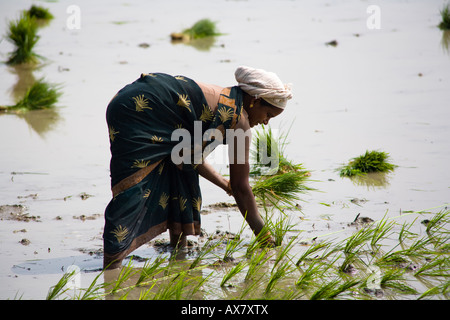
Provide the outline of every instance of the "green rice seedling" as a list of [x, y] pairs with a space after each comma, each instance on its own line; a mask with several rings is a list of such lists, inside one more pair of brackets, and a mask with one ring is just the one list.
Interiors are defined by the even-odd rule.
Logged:
[[50, 13], [49, 9], [45, 8], [40, 6], [32, 5], [30, 9], [25, 12], [29, 17], [39, 19], [37, 20], [42, 20], [47, 21], [51, 20], [55, 17]]
[[[270, 126], [261, 125], [261, 128], [256, 129], [252, 139], [252, 147], [250, 150], [250, 155], [253, 163], [250, 172], [253, 175], [270, 175], [277, 174], [281, 168], [280, 164], [282, 165], [287, 161], [284, 156], [284, 143], [281, 139], [283, 137], [276, 138]], [[286, 136], [285, 135], [284, 140], [285, 142]]]
[[37, 62], [37, 56], [33, 49], [39, 38], [37, 34], [38, 27], [35, 19], [30, 17], [26, 14], [22, 14], [19, 19], [14, 21], [10, 21], [8, 27], [7, 40], [16, 46], [14, 51], [10, 53], [7, 64], [14, 65], [25, 63], [29, 63], [33, 64]]
[[132, 260], [131, 258], [129, 262], [128, 262], [127, 266], [122, 267], [117, 279], [116, 280], [112, 285], [111, 289], [110, 294], [114, 294], [121, 290], [122, 290], [122, 284], [129, 280], [132, 276], [138, 272], [137, 270], [133, 268], [132, 264]]
[[438, 235], [442, 235], [447, 236], [447, 240], [450, 233], [450, 231], [448, 231], [448, 225], [450, 222], [450, 211], [442, 211], [438, 213], [431, 219], [426, 221], [426, 233], [427, 233], [429, 237], [433, 237], [438, 234]]
[[169, 282], [159, 286], [159, 290], [155, 294], [153, 298], [155, 300], [180, 300], [183, 294], [185, 288], [190, 284], [190, 280], [185, 273], [181, 272], [172, 277]]
[[371, 244], [372, 248], [379, 246], [379, 242], [384, 239], [388, 237], [392, 232], [393, 227], [394, 229], [395, 222], [392, 221], [390, 222], [384, 217], [381, 221], [377, 222], [373, 228], [373, 234], [371, 240]]
[[245, 267], [247, 263], [245, 260], [242, 260], [236, 265], [232, 268], [231, 267], [230, 271], [225, 274], [220, 284], [220, 287], [224, 287], [228, 281], [236, 275], [240, 273]]
[[416, 271], [414, 275], [417, 276], [440, 277], [446, 277], [450, 276], [450, 258], [448, 257], [437, 257], [422, 266]]
[[438, 295], [442, 294], [445, 298], [449, 299], [450, 289], [450, 280], [447, 280], [447, 281], [437, 286], [435, 286], [427, 290], [418, 297], [418, 300], [421, 300], [427, 297]]
[[390, 267], [401, 268], [410, 264], [411, 262], [406, 257], [403, 250], [399, 250], [401, 251], [391, 251], [383, 255], [376, 260], [375, 264], [379, 266], [386, 267]]
[[78, 298], [81, 300], [94, 300], [98, 298], [100, 296], [99, 291], [109, 284], [103, 283], [97, 284], [98, 279], [104, 274], [104, 270], [102, 270], [94, 279], [91, 283], [88, 288], [84, 289], [84, 293]]
[[[296, 164], [286, 158], [286, 147], [288, 144], [287, 137], [294, 122], [293, 121], [287, 132], [281, 132], [278, 137], [270, 126], [261, 125], [261, 127], [255, 130], [253, 140], [252, 138], [251, 158], [253, 163], [249, 174], [258, 175], [266, 175], [281, 174], [290, 171], [302, 171], [306, 174], [310, 173], [305, 171], [301, 164]], [[278, 165], [274, 167], [272, 163], [277, 161]]]
[[370, 241], [373, 236], [374, 229], [366, 227], [353, 234], [345, 240], [345, 244], [342, 249], [344, 255], [344, 259], [342, 263], [339, 267], [339, 271], [346, 273], [350, 271], [351, 265], [355, 259], [359, 259], [358, 257], [360, 253], [361, 248], [369, 241]]
[[139, 277], [136, 283], [137, 287], [138, 286], [142, 284], [145, 284], [146, 281], [153, 277], [157, 274], [162, 271], [161, 269], [157, 270], [165, 261], [166, 263], [166, 258], [164, 257], [159, 256], [153, 262], [147, 261], [143, 268], [142, 269]]
[[192, 289], [189, 293], [187, 297], [191, 299], [202, 289], [202, 287], [206, 285], [208, 280], [213, 276], [214, 272], [215, 271], [211, 272], [205, 277], [200, 276], [199, 278], [202, 280], [198, 281], [196, 285], [194, 285]]
[[329, 248], [331, 244], [330, 242], [318, 242], [320, 243], [315, 243], [312, 245], [301, 255], [296, 264], [296, 266], [299, 266], [301, 263], [306, 261], [311, 255], [323, 250], [325, 250]]
[[193, 261], [190, 266], [189, 269], [193, 269], [197, 267], [205, 257], [220, 245], [221, 241], [215, 241], [211, 238], [209, 238], [203, 245], [201, 250], [197, 255], [197, 256]]
[[272, 256], [272, 255], [268, 254], [268, 250], [264, 248], [263, 248], [259, 250], [259, 252], [252, 255], [249, 262], [248, 263], [248, 267], [247, 272], [245, 277], [245, 281], [247, 281], [251, 280], [256, 273], [267, 263]]
[[274, 242], [275, 246], [281, 246], [282, 243], [287, 233], [293, 230], [295, 226], [291, 223], [291, 219], [288, 215], [283, 213], [284, 212], [280, 212], [280, 213], [275, 221], [274, 221], [266, 216], [265, 221], [274, 239]]
[[50, 288], [48, 293], [46, 297], [46, 300], [54, 300], [56, 299], [63, 294], [68, 290], [67, 284], [75, 274], [77, 270], [73, 270], [73, 271], [69, 273], [67, 272], [63, 275], [56, 285], [55, 285]]
[[141, 291], [139, 296], [138, 300], [150, 300], [152, 295], [154, 294], [153, 290], [156, 284], [156, 281], [155, 281], [151, 283], [150, 287], [146, 290]]
[[225, 250], [224, 255], [222, 260], [225, 262], [233, 261], [234, 260], [233, 255], [235, 253], [240, 249], [240, 245], [242, 244], [243, 240], [241, 236], [244, 230], [245, 226], [245, 218], [244, 221], [241, 226], [240, 230], [237, 233], [232, 239], [227, 241], [227, 244]]
[[439, 25], [439, 28], [443, 30], [450, 30], [450, 9], [449, 4], [448, 4], [444, 6], [440, 11], [441, 18], [442, 20]]
[[367, 227], [361, 229], [353, 234], [351, 236], [344, 240], [345, 241], [345, 245], [343, 247], [343, 251], [345, 254], [349, 254], [354, 252], [358, 252], [360, 248], [366, 244], [373, 236], [374, 230], [371, 228]]
[[264, 274], [256, 278], [252, 278], [252, 280], [245, 280], [243, 285], [244, 287], [240, 294], [239, 299], [244, 300], [242, 299], [247, 299], [250, 294], [256, 295], [254, 294], [259, 291], [259, 287], [263, 285], [265, 276]]
[[[251, 155], [253, 162], [251, 170], [251, 174], [255, 176], [259, 176], [259, 179], [255, 180], [252, 187], [254, 195], [262, 202], [266, 209], [268, 204], [276, 206], [286, 206], [290, 209], [297, 208], [295, 201], [300, 199], [298, 194], [313, 190], [312, 188], [306, 186], [306, 183], [309, 179], [309, 172], [304, 169], [301, 164], [294, 164], [286, 158], [285, 153], [287, 134], [281, 134], [280, 137], [276, 137], [270, 126], [262, 126], [262, 128], [255, 131], [254, 137], [252, 141]], [[279, 164], [274, 167], [274, 163]]]
[[4, 111], [8, 112], [10, 111], [18, 113], [42, 109], [48, 109], [53, 108], [56, 103], [61, 95], [59, 88], [40, 79], [33, 84], [27, 91], [24, 96], [16, 105], [7, 107], [0, 107], [0, 111]]
[[305, 193], [312, 189], [306, 186], [304, 183], [308, 178], [304, 172], [291, 171], [293, 172], [287, 172], [283, 174], [270, 176], [266, 177], [262, 177], [255, 182], [252, 187], [253, 194], [262, 201], [265, 208], [268, 204], [276, 206], [280, 208], [280, 206], [285, 206], [289, 209], [293, 209], [297, 208], [295, 201], [300, 200], [299, 193]]
[[416, 236], [417, 236], [417, 234], [410, 231], [411, 228], [416, 220], [415, 218], [411, 223], [407, 224], [409, 223], [404, 222], [398, 235], [398, 239], [400, 244], [402, 244], [405, 240], [410, 239]]
[[432, 242], [430, 238], [426, 237], [422, 237], [413, 242], [409, 247], [403, 250], [402, 253], [406, 256], [411, 258], [418, 257], [422, 257], [428, 254], [434, 254], [435, 252], [433, 248], [433, 250], [427, 247], [432, 243]]
[[360, 280], [354, 279], [347, 280], [343, 283], [340, 282], [340, 279], [335, 279], [325, 284], [315, 291], [310, 298], [312, 300], [325, 300], [332, 299], [356, 286], [360, 283]]
[[251, 242], [248, 244], [246, 252], [246, 258], [250, 258], [256, 250], [270, 248], [274, 246], [273, 242], [271, 240], [271, 233], [268, 224], [265, 224], [262, 229], [257, 236], [253, 238]]
[[360, 175], [362, 175], [373, 172], [388, 172], [393, 171], [396, 166], [388, 162], [389, 158], [389, 154], [385, 152], [375, 151], [369, 151], [367, 150], [365, 154], [361, 156], [354, 158], [346, 165], [340, 168], [340, 176], [345, 176], [350, 177]]
[[291, 270], [291, 266], [289, 262], [286, 262], [278, 266], [274, 272], [274, 270], [277, 265], [278, 264], [275, 264], [272, 270], [271, 275], [264, 291], [264, 293], [266, 296], [270, 294], [277, 282], [285, 276]]
[[183, 34], [187, 35], [192, 39], [196, 39], [214, 36], [220, 35], [220, 34], [217, 29], [216, 24], [216, 23], [208, 19], [202, 19], [198, 21], [192, 26], [193, 27], [183, 30]]
[[310, 262], [307, 266], [307, 268], [301, 268], [298, 264], [297, 267], [301, 274], [299, 278], [295, 283], [296, 286], [302, 289], [310, 288], [314, 286], [319, 285], [321, 280], [327, 278], [327, 273], [333, 268], [337, 261], [341, 257], [337, 256], [331, 261], [323, 261], [320, 259], [315, 259]]
[[408, 294], [417, 294], [417, 291], [413, 288], [407, 285], [403, 276], [404, 270], [393, 268], [395, 269], [388, 269], [383, 275], [380, 281], [380, 286], [385, 289], [389, 288], [393, 290]]

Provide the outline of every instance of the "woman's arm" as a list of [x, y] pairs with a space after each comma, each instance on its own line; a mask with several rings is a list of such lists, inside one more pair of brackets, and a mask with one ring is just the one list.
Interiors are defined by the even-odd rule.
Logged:
[[197, 166], [197, 170], [200, 175], [214, 184], [221, 188], [225, 191], [230, 195], [232, 195], [232, 191], [231, 189], [229, 180], [225, 178], [214, 169], [210, 164], [205, 161], [203, 163]]
[[[259, 235], [264, 226], [264, 222], [259, 213], [254, 195], [251, 187], [249, 183], [249, 174], [250, 170], [249, 159], [249, 153], [251, 142], [251, 133], [250, 128], [245, 111], [244, 110], [241, 119], [236, 126], [234, 141], [228, 141], [230, 159], [230, 182], [234, 197], [240, 211], [253, 231], [255, 235]], [[262, 239], [266, 242], [271, 239]]]

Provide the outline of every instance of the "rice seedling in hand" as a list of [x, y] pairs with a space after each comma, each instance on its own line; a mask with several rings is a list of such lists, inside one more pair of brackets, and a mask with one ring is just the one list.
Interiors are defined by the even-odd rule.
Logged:
[[345, 176], [350, 177], [360, 175], [364, 175], [368, 173], [375, 172], [389, 172], [393, 171], [396, 166], [388, 162], [389, 158], [389, 154], [385, 152], [375, 151], [369, 151], [367, 150], [365, 154], [358, 157], [354, 158], [346, 165], [340, 168], [340, 176]]
[[254, 161], [251, 170], [251, 174], [260, 177], [253, 182], [252, 187], [253, 192], [256, 198], [261, 201], [266, 209], [268, 204], [279, 207], [284, 206], [289, 209], [297, 209], [295, 201], [300, 200], [299, 193], [305, 193], [313, 189], [305, 185], [309, 178], [309, 173], [303, 168], [301, 164], [295, 164], [287, 159], [284, 154], [286, 144], [287, 134], [284, 134], [277, 138], [272, 130], [269, 126], [262, 126], [260, 130], [256, 130], [252, 144], [251, 155]]
[[283, 240], [288, 232], [293, 230], [295, 226], [291, 222], [291, 218], [287, 215], [282, 212], [280, 213], [275, 221], [272, 221], [273, 216], [271, 217], [267, 217], [264, 219], [273, 237], [275, 247], [281, 246]]
[[31, 110], [48, 109], [53, 108], [56, 103], [61, 95], [59, 88], [40, 79], [33, 84], [27, 91], [24, 96], [19, 102], [12, 106], [6, 106], [0, 107], [0, 111], [4, 111], [8, 112], [12, 111], [17, 113], [31, 111]]
[[7, 60], [7, 64], [13, 65], [25, 63], [29, 63], [33, 64], [37, 62], [37, 56], [33, 49], [39, 38], [37, 34], [38, 26], [36, 22], [36, 19], [24, 13], [22, 13], [19, 19], [9, 22], [7, 37], [8, 42], [9, 41], [16, 46], [15, 50], [9, 54], [9, 59]]
[[252, 187], [253, 194], [260, 200], [261, 200], [264, 206], [271, 205], [280, 207], [281, 206], [285, 206], [290, 209], [294, 209], [297, 208], [295, 201], [300, 199], [299, 194], [304, 193], [311, 189], [307, 187], [304, 183], [308, 178], [303, 172], [287, 172], [282, 174], [264, 177], [262, 177], [255, 182]]
[[442, 20], [439, 25], [439, 28], [443, 30], [450, 30], [450, 7], [448, 3], [447, 5], [443, 7], [440, 11], [441, 18]]

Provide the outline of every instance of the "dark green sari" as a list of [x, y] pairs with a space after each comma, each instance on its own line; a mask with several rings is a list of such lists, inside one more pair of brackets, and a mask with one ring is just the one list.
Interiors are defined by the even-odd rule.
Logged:
[[[189, 78], [158, 73], [141, 75], [139, 79], [121, 89], [108, 105], [106, 116], [109, 130], [111, 149], [111, 161], [110, 166], [113, 197], [105, 210], [104, 245], [105, 261], [121, 260], [132, 251], [169, 228], [175, 235], [198, 235], [200, 231], [200, 213], [202, 201], [198, 175], [193, 151], [195, 146], [194, 128], [201, 128], [202, 135], [209, 129], [219, 129], [225, 138], [225, 129], [233, 129], [239, 119], [242, 108], [242, 90], [238, 87], [225, 88], [221, 93], [216, 114], [212, 113], [199, 86]], [[191, 134], [191, 161], [179, 167], [172, 161], [171, 152], [181, 141], [172, 139], [172, 133], [177, 129], [184, 129]], [[214, 140], [201, 142], [200, 150], [205, 150]]]

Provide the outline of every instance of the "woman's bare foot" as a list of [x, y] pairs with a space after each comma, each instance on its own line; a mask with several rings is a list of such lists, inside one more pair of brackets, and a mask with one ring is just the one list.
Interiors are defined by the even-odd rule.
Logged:
[[181, 234], [175, 235], [177, 234], [172, 234], [172, 232], [169, 232], [170, 236], [170, 245], [175, 248], [180, 249], [178, 248], [183, 248], [187, 246], [187, 239], [185, 235]]

